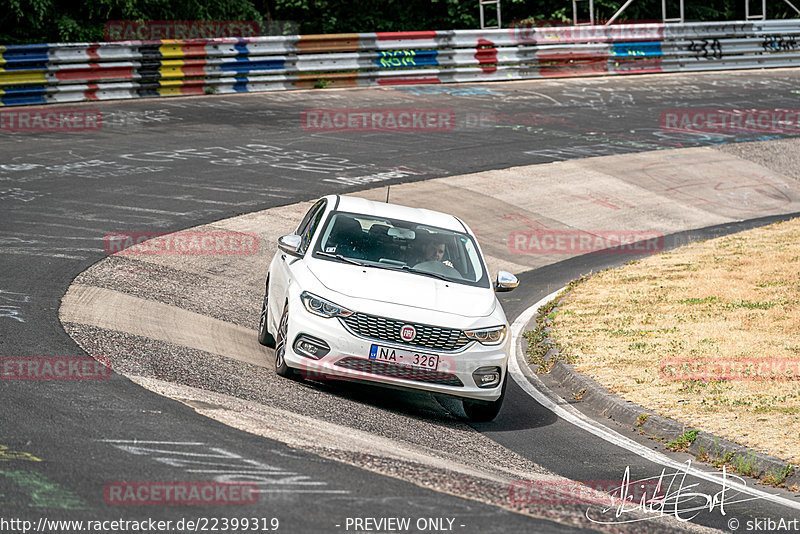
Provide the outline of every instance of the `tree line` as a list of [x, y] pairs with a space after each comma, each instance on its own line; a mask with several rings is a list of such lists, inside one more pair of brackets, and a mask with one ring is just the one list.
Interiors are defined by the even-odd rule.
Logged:
[[[479, 28], [478, 0], [152, 0], [89, 0], [78, 2], [51, 0], [0, 0], [0, 44], [60, 42], [90, 42], [107, 40], [109, 21], [258, 21], [262, 34], [321, 33], [462, 29]], [[570, 22], [572, 15], [572, 3], [568, 0], [501, 0], [503, 28], [515, 25], [548, 25]], [[685, 0], [686, 20], [744, 20], [744, 0]], [[617, 21], [661, 21], [661, 0], [635, 0]], [[611, 0], [594, 0], [595, 16], [598, 23], [608, 20], [623, 2]], [[791, 18], [796, 14], [783, 2], [768, 2], [768, 18]], [[669, 16], [678, 16], [678, 0], [668, 0]], [[588, 2], [579, 2], [585, 10]], [[491, 8], [485, 11], [493, 19]]]

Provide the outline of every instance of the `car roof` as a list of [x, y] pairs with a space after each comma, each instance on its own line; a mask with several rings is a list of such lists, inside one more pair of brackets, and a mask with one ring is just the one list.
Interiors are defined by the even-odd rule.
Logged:
[[338, 196], [338, 204], [335, 210], [354, 213], [398, 219], [446, 229], [454, 231], [465, 232], [465, 226], [455, 216], [436, 211], [399, 205], [390, 203], [378, 202], [356, 197], [341, 195], [334, 195], [329, 197], [331, 202], [335, 205]]

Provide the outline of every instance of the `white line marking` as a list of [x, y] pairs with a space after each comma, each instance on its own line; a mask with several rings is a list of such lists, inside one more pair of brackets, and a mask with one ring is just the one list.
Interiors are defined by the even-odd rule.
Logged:
[[283, 489], [263, 489], [259, 488], [257, 493], [308, 493], [312, 494], [316, 493], [325, 494], [348, 494], [351, 492], [348, 490], [323, 490]]
[[[521, 347], [522, 332], [525, 326], [535, 314], [538, 308], [555, 298], [563, 288], [550, 294], [522, 312], [512, 325], [512, 345], [516, 351], [515, 357], [509, 359], [509, 373], [521, 388], [536, 401], [562, 419], [612, 444], [627, 450], [647, 460], [688, 474], [715, 484], [722, 484], [719, 474], [706, 472], [693, 467], [687, 468], [686, 463], [679, 462], [634, 441], [592, 420], [562, 400], [558, 403], [550, 398], [557, 396], [543, 384], [539, 378], [529, 370], [524, 362], [525, 351]], [[746, 494], [776, 503], [800, 511], [800, 503], [740, 483], [726, 478], [726, 486]], [[523, 372], [523, 368], [529, 372]]]
[[[4, 238], [0, 236], [0, 239], [12, 240], [17, 238], [17, 236], [24, 236], [48, 238], [59, 240], [86, 240], [95, 241], [99, 238], [96, 235], [92, 236], [64, 236], [44, 234], [37, 234], [21, 232], [15, 232], [13, 235], [5, 234], [9, 236]], [[41, 241], [27, 241], [19, 239], [15, 242], [18, 242], [26, 244], [41, 243]]]
[[[56, 258], [76, 260], [85, 260], [88, 259], [84, 256], [78, 256], [63, 254], [54, 254], [43, 252], [37, 252], [28, 250], [20, 249], [0, 248], [0, 254], [10, 254], [36, 256], [51, 257]], [[97, 249], [99, 251], [101, 250]]]
[[[93, 203], [88, 206], [92, 207], [97, 206], [111, 208], [119, 210], [126, 210], [138, 212], [162, 214], [167, 215], [181, 216], [192, 215], [192, 212], [179, 212], [163, 210], [143, 208], [134, 206], [128, 206], [111, 204], [97, 203]], [[85, 202], [73, 200], [62, 200], [62, 202], [80, 204], [84, 207], [87, 207]]]
[[522, 92], [536, 95], [542, 97], [551, 101], [557, 105], [560, 106], [560, 102], [549, 96], [539, 92], [527, 90], [524, 90], [520, 92]]
[[215, 470], [201, 469], [186, 469], [186, 472], [201, 473], [233, 474], [271, 475], [279, 476], [298, 475], [300, 473], [288, 471], [248, 469], [231, 470], [219, 469]]
[[101, 442], [114, 443], [146, 444], [173, 445], [191, 445], [196, 446], [205, 445], [205, 442], [193, 442], [185, 441], [187, 442], [177, 441], [156, 441], [140, 440], [132, 439], [134, 440], [111, 439], [102, 439]]

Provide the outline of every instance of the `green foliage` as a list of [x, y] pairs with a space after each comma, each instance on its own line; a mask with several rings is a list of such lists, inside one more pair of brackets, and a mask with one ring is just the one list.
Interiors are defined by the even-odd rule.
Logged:
[[212, 0], [208, 1], [190, 0], [91, 0], [83, 2], [59, 2], [55, 0], [4, 0], [8, 7], [0, 10], [0, 44], [28, 43], [102, 41], [103, 37], [103, 27], [106, 22], [115, 20], [134, 21], [152, 20], [156, 21], [171, 20], [261, 20], [265, 18], [250, 0]]
[[[553, 299], [540, 307], [537, 311], [535, 329], [523, 333], [523, 337], [528, 341], [528, 347], [526, 352], [528, 364], [536, 364], [538, 373], [548, 373], [557, 360], [562, 360], [568, 363], [573, 363], [577, 360], [574, 355], [564, 353], [560, 345], [548, 337], [547, 329], [555, 319], [556, 314], [555, 309], [562, 298], [578, 285], [588, 279], [588, 275], [573, 280]], [[557, 352], [552, 360], [544, 359], [550, 348], [555, 348]], [[581, 398], [585, 391], [580, 393]]]
[[687, 450], [690, 445], [694, 442], [696, 438], [699, 433], [699, 430], [694, 429], [692, 430], [688, 430], [683, 434], [667, 444], [666, 447], [667, 449], [678, 452]]
[[759, 469], [756, 463], [755, 454], [751, 452], [748, 454], [735, 456], [732, 460], [732, 470], [736, 473], [755, 478], [758, 478], [759, 473]]
[[[0, 9], [0, 44], [70, 41], [98, 41], [103, 39], [103, 26], [108, 20], [141, 21], [149, 20], [160, 21], [172, 20], [195, 21], [217, 20], [290, 21], [303, 33], [332, 33], [388, 31], [466, 29], [479, 27], [479, 10], [477, 0], [180, 0], [87, 0], [83, 2], [61, 2], [57, 0], [4, 0], [5, 8]], [[502, 0], [503, 27], [571, 22], [572, 10], [569, 3], [555, 3], [545, 0]], [[736, 0], [708, 0], [702, 3], [690, 2], [686, 4], [686, 20], [742, 20], [744, 5]], [[661, 18], [661, 2], [657, 0], [641, 0], [631, 4], [619, 18], [617, 22], [644, 21], [658, 22]], [[617, 0], [595, 0], [595, 21], [600, 24], [610, 18], [622, 3]], [[767, 12], [768, 18], [785, 18], [795, 16], [790, 7], [781, 3], [770, 3]], [[677, 1], [667, 1], [668, 17], [677, 14]], [[493, 11], [487, 7], [487, 20], [493, 20]], [[578, 12], [581, 19], [588, 19], [588, 13]]]
[[454, 0], [358, 0], [350, 2], [323, 0], [275, 0], [275, 18], [295, 21], [299, 24], [301, 33], [323, 33], [424, 30], [475, 28], [479, 26], [477, 2]]
[[786, 479], [794, 473], [795, 469], [791, 464], [787, 464], [783, 469], [776, 471], [767, 471], [763, 477], [761, 483], [767, 485], [771, 485], [777, 487], [783, 487]]

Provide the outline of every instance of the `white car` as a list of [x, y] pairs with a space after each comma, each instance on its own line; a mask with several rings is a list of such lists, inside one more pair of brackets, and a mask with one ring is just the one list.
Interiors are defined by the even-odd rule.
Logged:
[[310, 209], [294, 233], [279, 238], [278, 251], [270, 264], [260, 319], [258, 338], [261, 344], [275, 348], [275, 368], [278, 375], [357, 380], [392, 387], [425, 391], [440, 396], [461, 398], [466, 416], [475, 421], [489, 421], [497, 415], [503, 402], [510, 345], [509, 324], [494, 292], [513, 290], [519, 284], [513, 275], [500, 270], [493, 285], [475, 236], [463, 222], [453, 215], [334, 194], [320, 199]]

